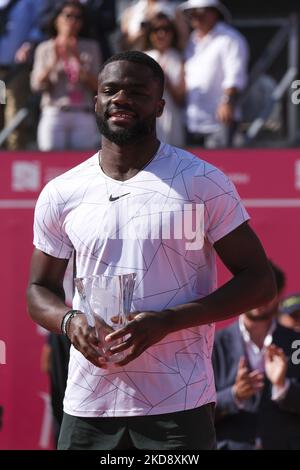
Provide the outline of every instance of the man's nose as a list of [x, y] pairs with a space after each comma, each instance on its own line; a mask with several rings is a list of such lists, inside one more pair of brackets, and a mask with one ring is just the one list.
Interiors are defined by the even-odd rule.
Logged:
[[131, 103], [131, 100], [128, 94], [125, 90], [121, 89], [123, 90], [119, 90], [112, 98], [112, 102], [115, 103], [123, 104], [126, 103]]

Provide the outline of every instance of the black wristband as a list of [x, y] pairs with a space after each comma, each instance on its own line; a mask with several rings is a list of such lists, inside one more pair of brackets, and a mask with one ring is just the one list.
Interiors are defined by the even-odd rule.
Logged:
[[83, 314], [80, 311], [71, 309], [63, 316], [61, 324], [61, 333], [68, 337], [68, 326], [70, 321], [74, 316], [78, 314]]

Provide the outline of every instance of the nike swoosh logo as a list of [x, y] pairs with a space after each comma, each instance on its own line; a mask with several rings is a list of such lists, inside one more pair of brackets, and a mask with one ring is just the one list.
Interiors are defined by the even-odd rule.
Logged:
[[118, 199], [127, 195], [131, 193], [129, 192], [127, 193], [126, 193], [116, 197], [114, 197], [111, 195], [110, 194], [109, 201], [110, 201], [112, 202], [118, 200]]

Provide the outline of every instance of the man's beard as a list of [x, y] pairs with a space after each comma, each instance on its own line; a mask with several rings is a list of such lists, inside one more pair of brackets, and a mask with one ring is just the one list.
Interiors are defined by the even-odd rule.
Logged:
[[117, 130], [110, 130], [108, 123], [108, 116], [105, 112], [103, 120], [96, 113], [96, 122], [101, 135], [105, 136], [108, 140], [120, 146], [134, 143], [142, 138], [147, 136], [151, 134], [155, 126], [155, 117], [153, 122], [149, 123], [149, 120], [145, 121], [140, 120], [134, 125], [130, 128], [120, 128]]

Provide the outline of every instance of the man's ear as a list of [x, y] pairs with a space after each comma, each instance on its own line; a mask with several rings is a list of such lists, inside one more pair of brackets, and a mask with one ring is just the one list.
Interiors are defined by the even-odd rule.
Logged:
[[165, 104], [165, 100], [163, 99], [161, 99], [158, 104], [157, 109], [157, 111], [156, 116], [159, 117], [162, 115], [164, 108]]

